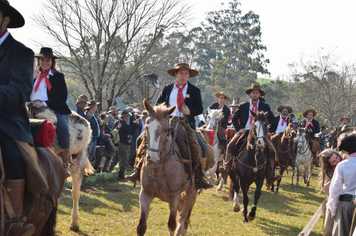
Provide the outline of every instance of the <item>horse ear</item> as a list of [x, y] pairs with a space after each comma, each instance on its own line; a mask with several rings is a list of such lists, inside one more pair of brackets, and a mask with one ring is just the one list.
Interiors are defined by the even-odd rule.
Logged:
[[143, 105], [145, 109], [146, 110], [147, 110], [149, 114], [153, 111], [153, 108], [145, 98], [143, 100]]
[[167, 116], [173, 113], [176, 108], [176, 106], [174, 106], [168, 109], [167, 110]]

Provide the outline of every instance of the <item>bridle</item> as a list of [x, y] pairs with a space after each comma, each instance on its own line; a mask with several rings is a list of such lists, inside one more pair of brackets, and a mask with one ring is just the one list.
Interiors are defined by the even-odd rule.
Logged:
[[[301, 142], [302, 144], [302, 148], [300, 148], [301, 150], [304, 146], [304, 148], [302, 152], [298, 150], [298, 153], [302, 155], [303, 155], [309, 151], [307, 140], [305, 136], [306, 135], [302, 135], [305, 134], [300, 132], [302, 134], [298, 135], [300, 136], [302, 140]], [[298, 143], [299, 141], [300, 137], [299, 139], [298, 137]]]

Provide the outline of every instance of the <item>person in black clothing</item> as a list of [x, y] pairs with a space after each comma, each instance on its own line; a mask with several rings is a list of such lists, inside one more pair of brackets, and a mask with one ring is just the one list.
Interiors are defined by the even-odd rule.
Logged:
[[130, 145], [130, 152], [127, 166], [125, 168], [129, 171], [131, 171], [133, 168], [135, 162], [136, 154], [136, 140], [140, 134], [139, 125], [140, 121], [139, 118], [133, 108], [127, 110], [131, 113], [130, 120], [130, 126], [132, 129], [132, 142]]
[[122, 181], [127, 181], [124, 174], [125, 172], [125, 168], [128, 163], [128, 161], [130, 150], [130, 146], [132, 143], [132, 134], [133, 130], [129, 124], [127, 123], [129, 118], [132, 115], [126, 110], [121, 113], [121, 117], [120, 122], [122, 125], [120, 129], [119, 130], [119, 136], [120, 138], [118, 151], [118, 155], [115, 155], [110, 165], [109, 169], [111, 172], [119, 161], [119, 180]]
[[253, 119], [252, 114], [251, 116], [250, 109], [254, 112], [261, 111], [268, 112], [267, 120], [269, 124], [273, 124], [274, 120], [274, 116], [268, 104], [264, 102], [259, 99], [260, 97], [265, 95], [265, 92], [261, 89], [259, 85], [255, 84], [251, 88], [246, 90], [246, 94], [250, 96], [250, 101], [241, 104], [232, 117], [232, 121], [236, 131], [236, 133], [228, 144], [223, 166], [219, 168], [222, 178], [226, 179], [230, 170], [231, 165], [232, 161], [230, 160], [235, 146], [242, 134], [249, 132]]
[[88, 158], [91, 163], [94, 161], [95, 154], [96, 148], [97, 139], [100, 135], [100, 126], [99, 121], [95, 113], [97, 110], [97, 105], [101, 103], [100, 102], [96, 103], [95, 100], [90, 100], [92, 101], [87, 102], [87, 106], [83, 109], [86, 109], [86, 113], [84, 114], [88, 115], [90, 125], [92, 132], [91, 142], [89, 143], [88, 148]]
[[219, 93], [215, 93], [215, 95], [218, 99], [219, 97], [219, 102], [213, 103], [210, 107], [210, 109], [222, 109], [223, 115], [223, 117], [219, 117], [219, 119], [221, 126], [219, 129], [219, 135], [218, 133], [219, 140], [219, 144], [223, 146], [224, 149], [226, 149], [227, 142], [226, 135], [226, 131], [228, 123], [228, 120], [230, 116], [230, 109], [225, 105], [225, 101], [230, 101], [230, 97], [224, 92], [223, 91]]

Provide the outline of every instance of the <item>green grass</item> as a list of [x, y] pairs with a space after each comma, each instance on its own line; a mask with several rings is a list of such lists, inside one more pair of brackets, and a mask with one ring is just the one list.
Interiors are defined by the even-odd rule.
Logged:
[[[241, 212], [237, 213], [232, 211], [233, 202], [227, 199], [228, 185], [225, 185], [222, 192], [217, 192], [215, 188], [205, 191], [198, 197], [191, 216], [191, 224], [188, 230], [188, 235], [293, 235], [297, 235], [309, 221], [327, 195], [317, 193], [317, 174], [320, 168], [314, 168], [311, 185], [307, 188], [303, 186], [295, 187], [291, 185], [291, 172], [284, 174], [279, 195], [272, 194], [263, 187], [262, 195], [257, 206], [256, 218], [253, 222], [243, 223]], [[57, 235], [136, 235], [136, 228], [139, 216], [139, 197], [140, 187], [132, 188], [132, 183], [120, 183], [116, 182], [108, 183], [101, 182], [87, 186], [83, 186], [80, 201], [80, 231], [76, 233], [69, 230], [71, 219], [72, 199], [69, 191], [63, 191], [60, 202], [57, 220]], [[169, 235], [167, 226], [168, 214], [168, 204], [155, 199], [151, 205], [146, 235]], [[322, 235], [322, 216], [310, 235]], [[254, 186], [252, 183], [249, 194], [250, 201], [249, 208], [252, 206]], [[240, 196], [240, 205], [243, 200]], [[304, 183], [301, 177], [300, 182]]]

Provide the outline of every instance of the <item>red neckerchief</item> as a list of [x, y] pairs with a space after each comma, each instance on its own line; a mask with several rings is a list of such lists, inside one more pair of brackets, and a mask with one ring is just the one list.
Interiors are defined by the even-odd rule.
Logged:
[[306, 123], [306, 127], [305, 125], [306, 129], [309, 125], [314, 129], [314, 127], [312, 121], [313, 120], [308, 120], [307, 118]]
[[228, 121], [232, 121], [231, 120], [233, 114], [230, 114], [229, 119], [228, 117]]
[[47, 77], [47, 76], [49, 72], [49, 69], [48, 71], [44, 73], [45, 72], [41, 72], [41, 74], [36, 84], [35, 88], [35, 92], [36, 92], [43, 77], [45, 80], [45, 82], [49, 91], [50, 91], [52, 87], [50, 82], [48, 78]]
[[285, 121], [287, 124], [287, 119], [281, 116], [282, 120], [281, 126], [285, 125], [284, 124]]
[[[252, 107], [252, 111], [256, 113], [257, 111], [257, 107], [258, 101], [254, 102], [251, 100]], [[250, 116], [250, 128], [252, 123], [253, 118], [252, 113]]]
[[184, 103], [183, 90], [185, 87], [187, 83], [185, 83], [180, 89], [180, 87], [177, 81], [175, 84], [175, 85], [178, 89], [177, 100], [178, 109], [179, 111], [182, 107]]
[[0, 39], [7, 33], [5, 32], [9, 32], [6, 30], [0, 35]]

